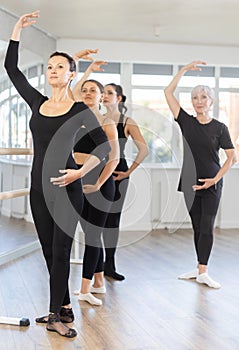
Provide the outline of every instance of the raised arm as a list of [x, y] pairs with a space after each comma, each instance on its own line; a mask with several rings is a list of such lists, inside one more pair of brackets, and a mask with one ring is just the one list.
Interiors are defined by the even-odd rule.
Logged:
[[79, 101], [81, 101], [81, 89], [82, 85], [88, 78], [92, 72], [101, 72], [105, 70], [100, 66], [105, 65], [108, 63], [105, 61], [95, 61], [91, 63], [84, 73], [82, 77], [75, 85], [72, 92], [74, 100]]
[[30, 26], [36, 23], [36, 21], [35, 19], [39, 17], [39, 10], [38, 10], [31, 13], [25, 14], [21, 16], [15, 25], [11, 36], [11, 40], [18, 41], [20, 40], [21, 31], [22, 29]]
[[15, 25], [13, 30], [7, 51], [5, 59], [4, 65], [9, 77], [19, 93], [27, 103], [31, 106], [36, 97], [37, 99], [41, 94], [29, 84], [26, 78], [23, 73], [19, 70], [18, 65], [18, 56], [19, 42], [22, 28], [25, 28], [30, 26], [36, 22], [35, 18], [39, 18], [39, 11], [35, 11], [35, 12], [21, 16]]
[[202, 69], [197, 65], [205, 65], [207, 64], [203, 61], [198, 60], [200, 61], [193, 61], [193, 62], [182, 67], [179, 71], [174, 77], [172, 81], [170, 83], [164, 90], [166, 100], [171, 111], [175, 119], [177, 119], [179, 113], [180, 107], [179, 101], [177, 99], [174, 94], [179, 82], [181, 78], [187, 71], [191, 71], [196, 70], [200, 71]]

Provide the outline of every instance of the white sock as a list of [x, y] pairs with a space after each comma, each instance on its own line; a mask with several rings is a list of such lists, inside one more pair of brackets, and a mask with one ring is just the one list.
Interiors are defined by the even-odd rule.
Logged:
[[198, 268], [196, 268], [196, 269], [187, 273], [183, 274], [179, 276], [178, 275], [178, 279], [185, 279], [185, 280], [197, 278], [198, 274]]
[[79, 300], [83, 301], [87, 301], [89, 303], [93, 305], [102, 305], [102, 301], [99, 299], [95, 297], [90, 293], [84, 293], [86, 294], [80, 293], [78, 299]]
[[106, 293], [106, 289], [105, 286], [97, 287], [95, 287], [91, 286], [90, 288], [90, 292], [93, 293], [100, 294], [104, 294]]
[[207, 273], [202, 273], [204, 274], [199, 274], [196, 280], [198, 283], [205, 284], [210, 287], [213, 288], [217, 289], [221, 287], [221, 285], [217, 282], [213, 280], [213, 279], [209, 277]]
[[75, 290], [74, 293], [73, 291], [74, 295], [79, 295], [80, 293], [80, 289]]

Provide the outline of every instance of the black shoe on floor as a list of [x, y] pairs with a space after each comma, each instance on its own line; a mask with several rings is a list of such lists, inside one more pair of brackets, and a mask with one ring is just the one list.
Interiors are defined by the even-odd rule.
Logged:
[[[74, 320], [74, 315], [72, 309], [73, 308], [67, 308], [61, 307], [60, 313], [59, 316], [61, 322], [64, 323], [72, 323]], [[41, 323], [46, 324], [48, 321], [48, 316], [41, 316], [43, 317], [36, 318], [35, 321], [37, 323]]]
[[64, 337], [71, 338], [75, 337], [77, 334], [76, 330], [63, 325], [63, 324], [60, 319], [60, 315], [58, 314], [51, 314], [48, 316], [48, 320], [46, 328], [48, 331], [55, 332]]
[[105, 262], [104, 265], [104, 274], [105, 276], [113, 278], [113, 279], [121, 281], [125, 279], [125, 276], [124, 276], [120, 274], [119, 274], [115, 271], [114, 264], [110, 262]]

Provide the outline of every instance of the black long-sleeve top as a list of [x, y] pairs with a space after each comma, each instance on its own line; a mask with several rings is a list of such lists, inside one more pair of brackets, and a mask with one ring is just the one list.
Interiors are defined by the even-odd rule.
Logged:
[[49, 182], [51, 177], [60, 176], [59, 169], [78, 169], [72, 156], [72, 151], [75, 144], [80, 140], [76, 139], [77, 131], [83, 126], [83, 124], [96, 146], [92, 153], [101, 160], [109, 153], [110, 149], [108, 140], [103, 130], [100, 126], [96, 118], [89, 108], [82, 102], [75, 102], [67, 113], [57, 116], [46, 116], [40, 113], [40, 107], [48, 98], [31, 86], [25, 76], [18, 68], [18, 54], [19, 42], [10, 40], [5, 60], [5, 67], [10, 78], [19, 93], [31, 108], [32, 113], [30, 121], [30, 128], [32, 133], [33, 139], [34, 154], [31, 175], [32, 181], [32, 187], [39, 191], [42, 191], [42, 185], [43, 181]]

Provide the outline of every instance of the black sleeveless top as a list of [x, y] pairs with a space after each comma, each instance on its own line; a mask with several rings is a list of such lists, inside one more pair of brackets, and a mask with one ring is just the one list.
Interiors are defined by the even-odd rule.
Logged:
[[96, 148], [96, 144], [92, 138], [90, 136], [87, 129], [83, 126], [82, 126], [77, 133], [76, 138], [78, 140], [79, 140], [74, 147], [74, 152], [89, 154]]
[[[116, 168], [114, 169], [117, 171], [126, 171], [128, 170], [128, 166], [125, 157], [125, 153], [124, 153], [127, 140], [127, 138], [125, 135], [125, 128], [127, 120], [127, 118], [125, 124], [124, 121], [124, 114], [121, 114], [117, 126], [118, 138], [119, 142], [120, 154], [120, 160]], [[74, 147], [74, 152], [89, 154], [96, 148], [96, 145], [94, 141], [90, 136], [88, 133], [87, 129], [83, 127], [81, 127], [77, 134], [77, 139], [79, 140]], [[108, 160], [108, 157], [105, 159]]]
[[125, 128], [128, 117], [125, 122], [124, 124], [124, 114], [121, 113], [117, 127], [118, 136], [120, 151], [120, 160], [115, 170], [118, 171], [126, 171], [128, 170], [128, 166], [125, 157], [125, 148], [127, 140], [128, 140], [125, 134]]

